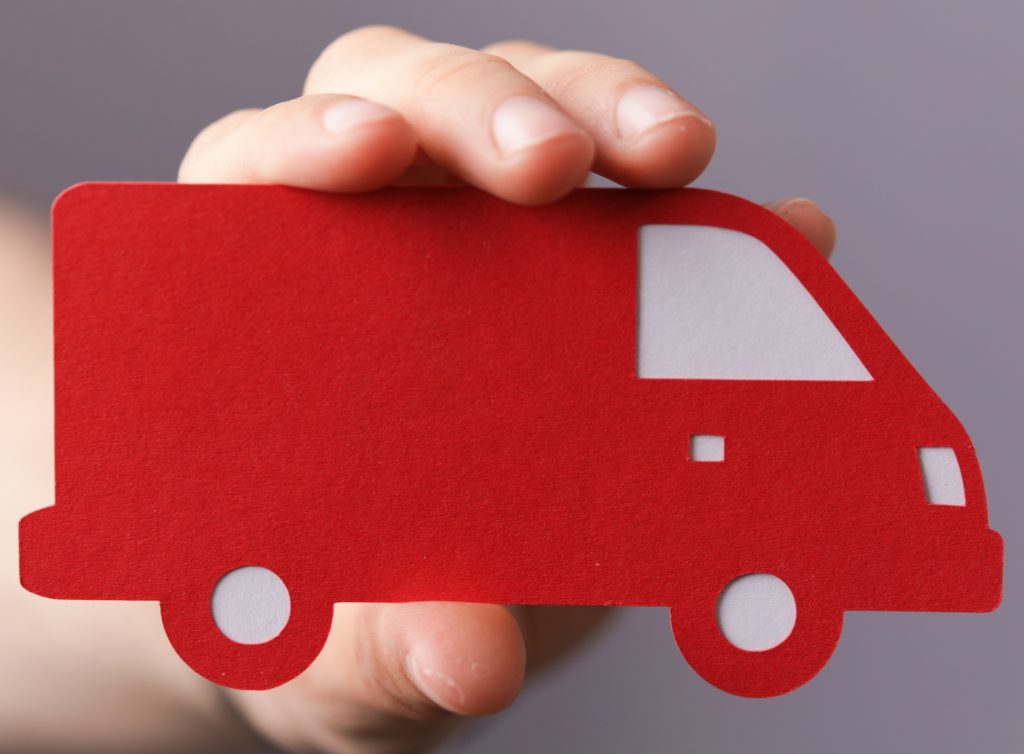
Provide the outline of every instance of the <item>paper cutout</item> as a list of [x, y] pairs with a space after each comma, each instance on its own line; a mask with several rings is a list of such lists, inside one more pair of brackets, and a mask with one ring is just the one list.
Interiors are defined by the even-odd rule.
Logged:
[[[787, 222], [745, 200], [709, 191], [580, 190], [554, 205], [524, 209], [469, 189], [396, 188], [365, 195], [328, 195], [281, 187], [86, 184], [62, 194], [54, 209], [56, 505], [30, 514], [21, 523], [21, 581], [27, 589], [56, 598], [158, 600], [169, 640], [189, 666], [213, 681], [238, 688], [269, 689], [301, 673], [323, 647], [335, 601], [451, 600], [527, 604], [669, 605], [676, 643], [697, 673], [727, 692], [754, 697], [784, 693], [813, 678], [834, 650], [845, 610], [993, 610], [1002, 595], [1002, 539], [989, 529], [981, 474], [967, 433], [820, 255]], [[638, 238], [655, 226], [720, 228], [751, 237], [771, 250], [827, 316], [873, 380], [640, 379], [637, 374]], [[716, 607], [723, 589], [745, 574], [768, 574], [784, 582], [797, 606], [793, 632], [773, 650], [747, 651], [730, 644], [719, 628]], [[234, 642], [216, 627], [210, 598], [223, 576], [246, 566], [268, 569], [284, 582], [290, 611], [281, 634], [261, 645]], [[918, 457], [921, 447], [951, 447], [962, 474], [966, 506], [929, 505]], [[691, 462], [687, 446], [694, 433], [725, 436], [729, 450], [718, 463]]]

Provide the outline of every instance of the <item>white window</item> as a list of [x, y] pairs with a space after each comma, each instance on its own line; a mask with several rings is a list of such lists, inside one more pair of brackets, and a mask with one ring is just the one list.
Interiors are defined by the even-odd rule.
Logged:
[[705, 434], [692, 434], [690, 438], [689, 457], [691, 461], [700, 462], [719, 462], [724, 461], [725, 451], [725, 436]]
[[925, 495], [928, 502], [935, 505], [966, 506], [966, 499], [962, 476], [954, 450], [948, 447], [919, 447], [917, 452], [924, 483]]
[[638, 373], [641, 378], [864, 381], [873, 379], [843, 337], [801, 283], [763, 242], [747, 234], [717, 227], [674, 225], [645, 225], [639, 229]]

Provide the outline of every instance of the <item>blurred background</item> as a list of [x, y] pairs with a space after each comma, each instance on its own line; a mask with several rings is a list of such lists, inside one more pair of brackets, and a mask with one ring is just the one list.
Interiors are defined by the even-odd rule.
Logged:
[[347, 29], [373, 22], [393, 23], [434, 38], [476, 47], [508, 36], [633, 58], [661, 76], [716, 120], [719, 152], [699, 184], [761, 200], [809, 195], [835, 218], [840, 233], [834, 265], [930, 383], [961, 418], [976, 444], [988, 488], [991, 525], [1002, 533], [1007, 544], [1005, 602], [995, 615], [848, 614], [835, 658], [813, 682], [784, 698], [754, 701], [729, 697], [701, 681], [677, 654], [664, 609], [628, 609], [574, 660], [530, 684], [512, 711], [467, 727], [443, 751], [541, 751], [832, 752], [906, 752], [1002, 754], [1024, 750], [1024, 586], [1024, 510], [1021, 495], [1024, 261], [1018, 229], [1024, 169], [1024, 7], [1018, 1], [930, 2], [783, 0], [772, 2], [613, 0], [403, 3], [392, 0], [287, 3], [250, 0], [194, 0], [187, 2], [0, 0], [0, 191], [44, 209], [63, 187], [82, 180], [173, 180], [178, 162], [193, 135], [208, 122], [235, 108], [267, 105], [298, 95], [307, 68], [322, 47]]

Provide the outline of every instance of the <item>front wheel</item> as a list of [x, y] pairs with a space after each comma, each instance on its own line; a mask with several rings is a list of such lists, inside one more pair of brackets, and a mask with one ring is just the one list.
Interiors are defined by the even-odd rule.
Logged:
[[690, 666], [709, 683], [729, 693], [747, 697], [766, 697], [784, 694], [806, 683], [818, 673], [832, 655], [842, 630], [842, 612], [829, 590], [815, 580], [787, 574], [784, 579], [768, 573], [748, 573], [729, 580], [703, 592], [695, 603], [673, 605], [671, 609], [672, 630], [678, 647]]
[[176, 652], [197, 673], [220, 685], [238, 689], [261, 690], [281, 685], [299, 674], [316, 658], [323, 646], [331, 625], [333, 606], [329, 601], [308, 592], [293, 581], [290, 590], [282, 578], [267, 567], [248, 565], [182, 587], [170, 597], [161, 601], [161, 615], [165, 631]]

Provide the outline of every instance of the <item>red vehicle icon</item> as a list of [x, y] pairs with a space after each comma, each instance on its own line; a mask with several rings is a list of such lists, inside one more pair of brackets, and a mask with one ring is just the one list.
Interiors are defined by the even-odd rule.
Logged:
[[696, 672], [723, 690], [751, 697], [784, 693], [813, 678], [835, 649], [846, 610], [991, 611], [1002, 595], [1002, 539], [989, 528], [981, 474], [969, 436], [823, 258], [783, 220], [742, 199], [707, 191], [582, 190], [547, 208], [519, 208], [470, 189], [394, 189], [358, 196], [331, 196], [278, 187], [86, 184], [65, 192], [54, 209], [56, 505], [30, 514], [21, 523], [21, 580], [33, 592], [55, 598], [157, 600], [173, 647], [198, 673], [223, 685], [257, 689], [279, 685], [304, 670], [323, 646], [335, 602], [441, 600], [505, 603], [669, 606], [677, 645]]

